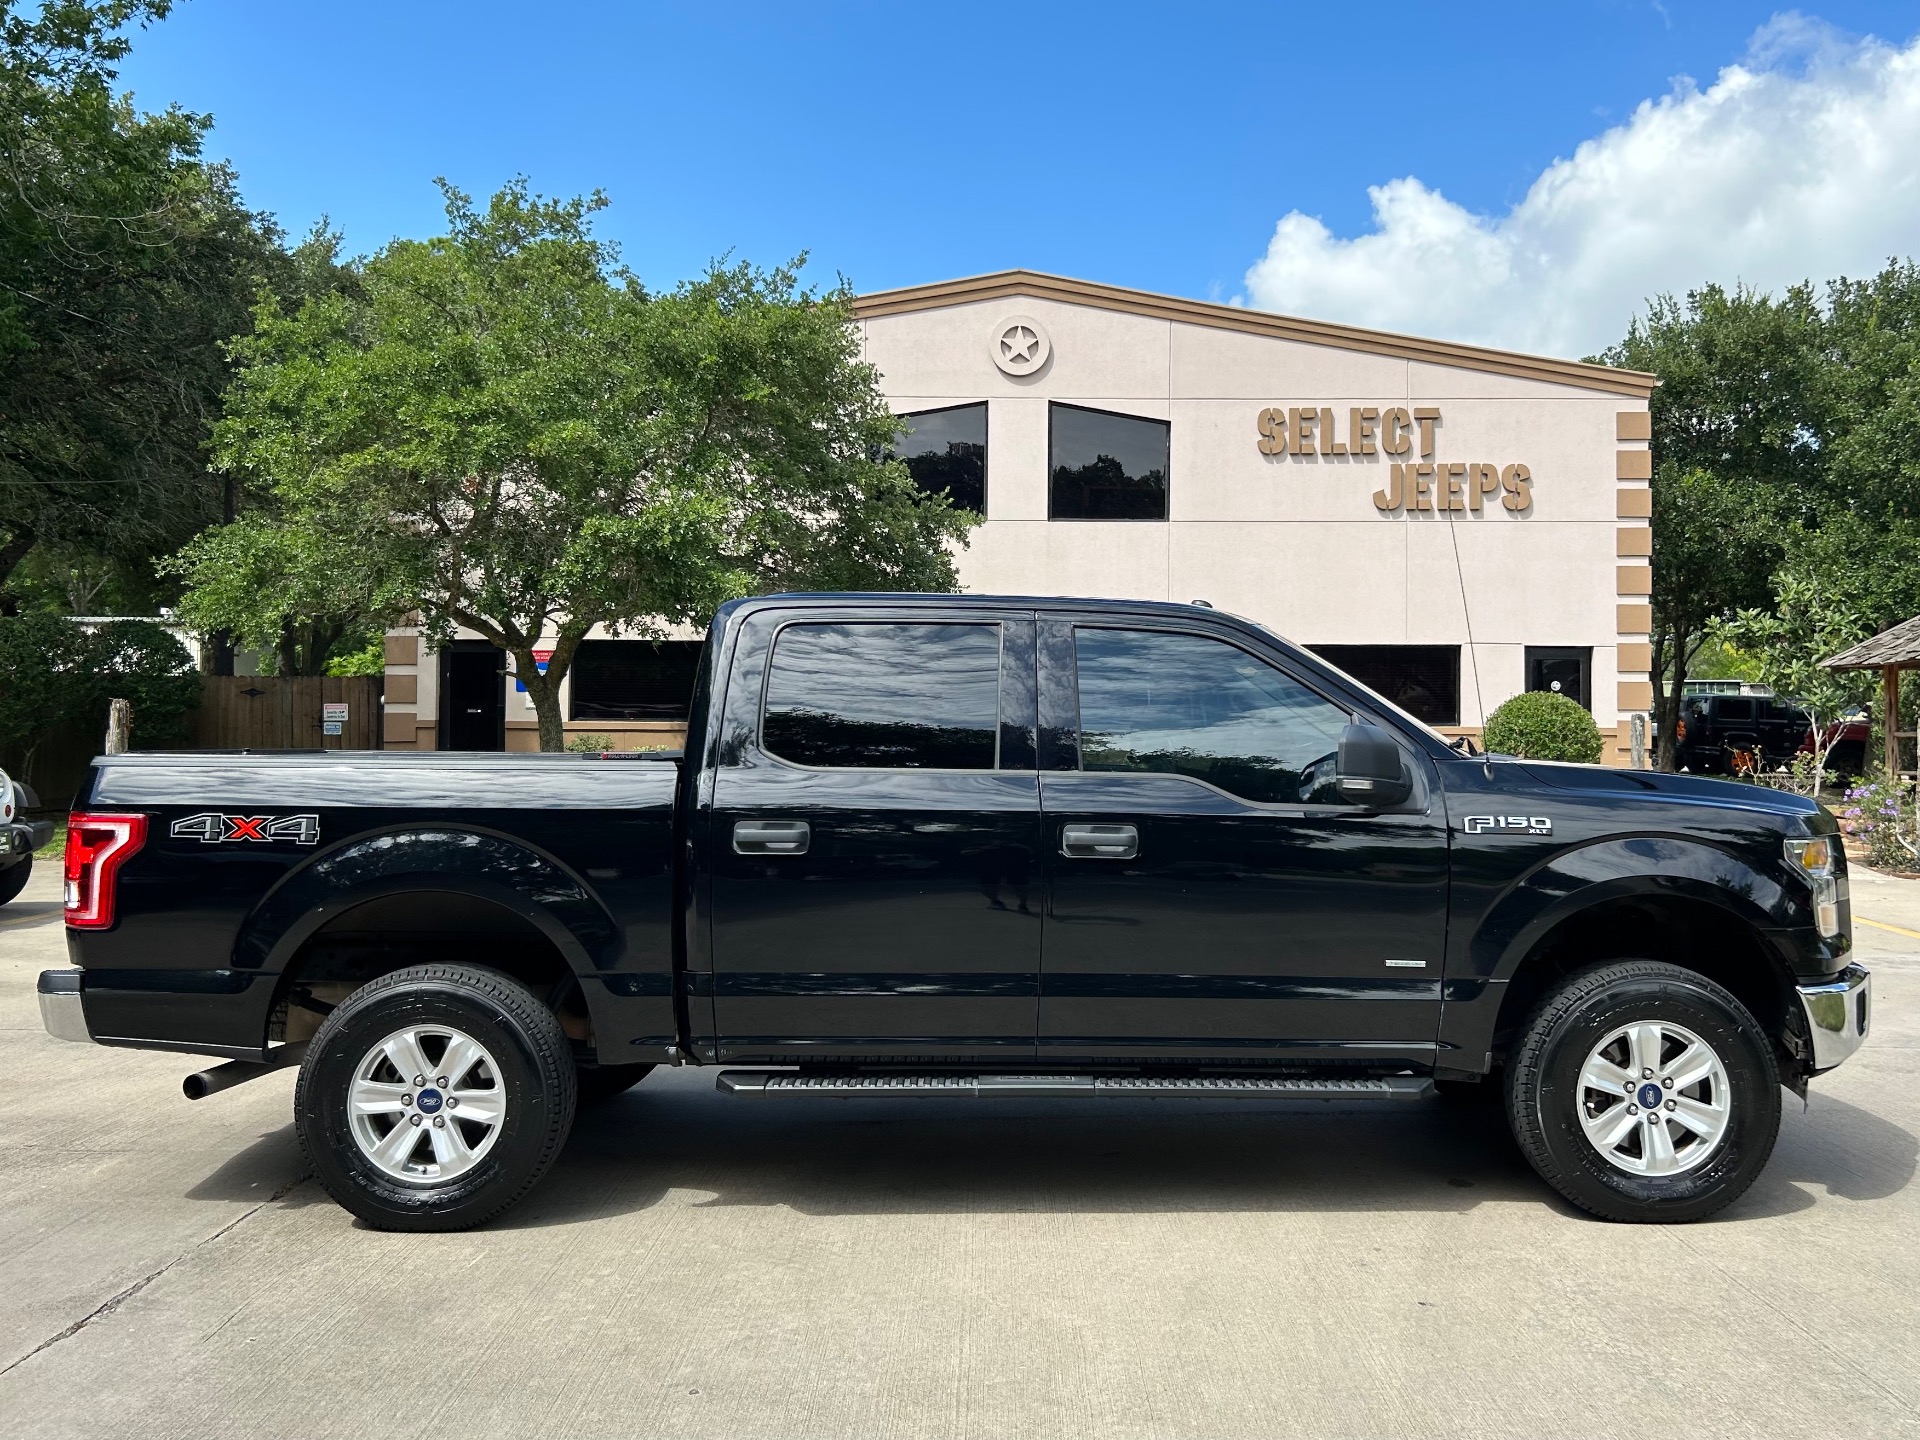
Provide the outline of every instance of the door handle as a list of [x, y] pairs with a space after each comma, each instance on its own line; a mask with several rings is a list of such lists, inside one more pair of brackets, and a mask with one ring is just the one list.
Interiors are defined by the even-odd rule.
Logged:
[[733, 831], [733, 848], [737, 854], [795, 855], [807, 853], [810, 842], [810, 825], [804, 821], [771, 821], [744, 820], [736, 822]]
[[1138, 856], [1138, 829], [1132, 824], [1069, 823], [1062, 826], [1061, 853], [1070, 858], [1132, 859]]

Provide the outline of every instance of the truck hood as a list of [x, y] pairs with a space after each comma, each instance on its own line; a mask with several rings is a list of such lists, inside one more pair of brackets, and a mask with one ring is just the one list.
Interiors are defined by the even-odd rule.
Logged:
[[1541, 785], [1558, 790], [1602, 794], [1629, 794], [1642, 798], [1657, 796], [1695, 805], [1705, 805], [1798, 818], [1816, 834], [1837, 830], [1837, 824], [1825, 807], [1814, 800], [1754, 784], [1680, 774], [1552, 762], [1495, 759], [1496, 766], [1511, 765]]

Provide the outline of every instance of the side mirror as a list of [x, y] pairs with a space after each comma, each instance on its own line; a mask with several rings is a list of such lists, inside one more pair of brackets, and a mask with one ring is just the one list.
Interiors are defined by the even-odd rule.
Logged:
[[1346, 727], [1338, 748], [1336, 763], [1336, 783], [1342, 798], [1349, 802], [1379, 808], [1401, 804], [1411, 795], [1412, 781], [1399, 746], [1382, 728], [1366, 723], [1353, 723]]

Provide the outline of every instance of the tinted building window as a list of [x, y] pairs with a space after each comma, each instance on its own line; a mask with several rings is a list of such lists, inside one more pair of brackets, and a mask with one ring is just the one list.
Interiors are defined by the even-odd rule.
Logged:
[[994, 769], [999, 711], [1000, 631], [996, 624], [796, 624], [780, 630], [770, 662], [761, 740], [768, 752], [799, 764], [820, 767]]
[[1168, 516], [1170, 423], [1056, 403], [1049, 405], [1050, 519], [1165, 520]]
[[1171, 633], [1083, 628], [1075, 631], [1083, 770], [1178, 774], [1193, 777], [1248, 800], [1271, 803], [1339, 803], [1334, 764], [1349, 714], [1262, 661], [1220, 640]]
[[588, 640], [581, 643], [570, 671], [571, 718], [575, 720], [608, 719], [686, 721], [703, 641]]
[[1591, 647], [1527, 647], [1525, 654], [1527, 690], [1563, 694], [1590, 710], [1590, 679]]
[[982, 403], [897, 416], [900, 427], [890, 454], [904, 461], [918, 488], [930, 494], [948, 493], [954, 506], [985, 516], [987, 467], [987, 406]]
[[1442, 726], [1460, 723], [1460, 646], [1393, 646], [1323, 645], [1310, 647], [1317, 655], [1423, 722]]

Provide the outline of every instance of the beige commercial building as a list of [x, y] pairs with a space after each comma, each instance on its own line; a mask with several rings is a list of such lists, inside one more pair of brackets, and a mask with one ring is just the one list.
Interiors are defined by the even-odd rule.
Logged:
[[[1560, 689], [1588, 706], [1624, 763], [1631, 717], [1650, 709], [1650, 375], [1292, 318], [1017, 271], [864, 296], [857, 305], [865, 349], [903, 426], [898, 450], [918, 479], [984, 514], [957, 566], [968, 591], [1202, 601], [1255, 620], [1316, 650], [1443, 729], [1476, 733], [1487, 711], [1522, 689]], [[430, 655], [412, 631], [389, 636], [385, 727], [389, 746], [532, 749], [533, 713], [489, 646], [467, 640]], [[570, 732], [608, 735], [623, 747], [676, 740], [696, 645], [607, 639], [585, 646], [564, 698]]]

